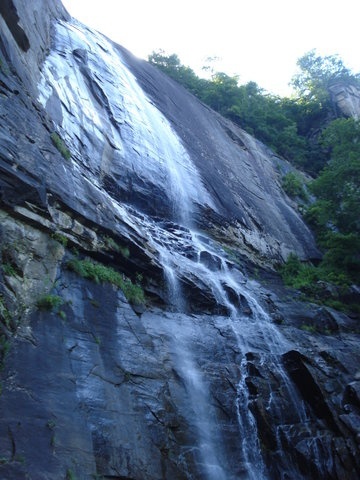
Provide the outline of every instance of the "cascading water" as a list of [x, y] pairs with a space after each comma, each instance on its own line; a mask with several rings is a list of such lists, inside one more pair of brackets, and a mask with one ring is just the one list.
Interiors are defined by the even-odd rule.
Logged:
[[[149, 241], [158, 252], [163, 265], [169, 301], [178, 312], [188, 311], [186, 295], [181, 286], [181, 279], [192, 278], [201, 284], [201, 288], [210, 291], [217, 304], [227, 311], [227, 315], [220, 317], [218, 321], [222, 328], [228, 328], [235, 338], [241, 357], [239, 364], [240, 379], [237, 386], [236, 405], [241, 456], [238, 461], [242, 466], [242, 473], [235, 476], [228, 471], [226, 457], [222, 451], [222, 432], [217, 423], [215, 411], [211, 407], [205, 373], [201, 367], [201, 353], [197, 348], [197, 340], [201, 335], [194, 325], [166, 327], [175, 340], [172, 350], [175, 368], [183, 380], [188, 396], [189, 406], [188, 423], [193, 424], [198, 436], [198, 456], [197, 467], [201, 472], [201, 478], [210, 480], [236, 478], [247, 480], [267, 480], [270, 476], [262, 456], [257, 423], [251, 408], [251, 397], [247, 383], [248, 376], [249, 360], [253, 355], [258, 355], [260, 365], [265, 365], [277, 380], [283, 395], [287, 398], [294, 417], [305, 433], [309, 420], [305, 406], [279, 360], [284, 353], [295, 347], [284, 338], [252, 294], [253, 286], [232, 263], [227, 261], [225, 252], [209, 238], [185, 227], [171, 224], [171, 229], [152, 224], [149, 228]], [[283, 423], [284, 413], [278, 406], [277, 392], [273, 392], [266, 407], [270, 411], [275, 423]], [[285, 448], [284, 441], [288, 435], [286, 427], [279, 427], [276, 439], [278, 452], [282, 452]], [[321, 469], [321, 454], [314, 439], [309, 446], [314, 462]], [[290, 463], [286, 468], [292, 479], [303, 479], [301, 473]], [[194, 478], [189, 474], [188, 478]]]

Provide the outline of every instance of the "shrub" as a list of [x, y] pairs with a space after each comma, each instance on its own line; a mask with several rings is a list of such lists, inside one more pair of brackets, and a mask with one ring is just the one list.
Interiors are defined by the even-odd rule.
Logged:
[[145, 298], [143, 290], [141, 286], [137, 284], [133, 284], [130, 279], [126, 278], [121, 274], [112, 268], [99, 263], [96, 263], [86, 259], [82, 259], [74, 258], [67, 263], [67, 268], [72, 271], [73, 271], [82, 277], [95, 281], [97, 283], [109, 283], [114, 285], [121, 289], [130, 303], [141, 305], [145, 303]]
[[293, 198], [298, 197], [306, 201], [307, 197], [302, 179], [300, 175], [294, 172], [290, 172], [282, 177], [282, 186], [283, 190], [287, 193], [287, 195]]
[[291, 253], [285, 263], [279, 269], [280, 272], [285, 284], [292, 287], [296, 288], [300, 288], [308, 286], [317, 280], [316, 268], [311, 265], [303, 264], [295, 254]]
[[61, 154], [67, 161], [71, 158], [71, 154], [70, 150], [66, 147], [65, 143], [59, 135], [58, 133], [54, 132], [51, 135], [51, 139], [54, 145]]

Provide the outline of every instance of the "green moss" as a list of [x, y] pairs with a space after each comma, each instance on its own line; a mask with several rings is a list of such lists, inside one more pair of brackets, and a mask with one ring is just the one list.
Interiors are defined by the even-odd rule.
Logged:
[[70, 150], [66, 147], [65, 143], [59, 135], [58, 133], [54, 132], [51, 135], [51, 139], [54, 145], [61, 154], [67, 161], [71, 158], [71, 154]]
[[81, 259], [74, 258], [67, 263], [67, 268], [72, 271], [73, 271], [82, 277], [95, 281], [97, 283], [109, 283], [114, 285], [121, 289], [130, 303], [141, 305], [145, 303], [145, 298], [143, 290], [141, 286], [137, 284], [133, 284], [130, 279], [127, 278], [112, 268], [86, 259], [79, 260]]
[[61, 309], [58, 313], [58, 315], [61, 319], [65, 321], [67, 317], [66, 312], [65, 312], [62, 310]]

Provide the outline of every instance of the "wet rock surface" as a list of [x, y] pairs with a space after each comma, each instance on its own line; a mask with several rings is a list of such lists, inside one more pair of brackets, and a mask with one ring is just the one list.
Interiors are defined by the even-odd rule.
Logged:
[[[358, 449], [360, 432], [359, 343], [358, 320], [326, 308], [300, 302], [292, 291], [285, 290], [274, 273], [257, 268], [270, 266], [291, 251], [307, 259], [317, 255], [312, 236], [279, 187], [277, 166], [280, 161], [269, 149], [210, 110], [160, 72], [69, 17], [58, 1], [34, 1], [8, 0], [0, 10], [0, 200], [0, 356], [1, 366], [0, 477], [4, 479], [56, 480], [66, 478], [250, 480], [307, 479], [355, 480], [360, 474]], [[145, 291], [146, 302], [129, 301], [122, 290], [99, 277], [86, 278], [68, 268], [69, 260], [94, 262], [109, 274], [108, 268]]]

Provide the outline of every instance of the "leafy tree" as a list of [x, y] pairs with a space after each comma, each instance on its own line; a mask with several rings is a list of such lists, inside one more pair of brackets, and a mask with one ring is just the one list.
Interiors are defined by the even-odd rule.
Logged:
[[326, 269], [344, 273], [349, 279], [356, 282], [360, 282], [360, 123], [352, 119], [336, 119], [324, 131], [321, 137], [322, 144], [329, 149], [330, 161], [310, 186], [317, 199], [315, 203], [308, 210], [307, 217], [317, 230], [320, 243], [326, 250], [323, 265]]
[[297, 64], [301, 71], [293, 77], [292, 82], [293, 87], [297, 90], [301, 97], [309, 101], [315, 101], [323, 106], [329, 106], [329, 93], [328, 89], [331, 84], [338, 80], [347, 80], [354, 77], [349, 69], [344, 66], [343, 62], [338, 55], [331, 55], [323, 57], [317, 55], [316, 50], [314, 49], [305, 54], [298, 60]]
[[199, 96], [203, 88], [202, 84], [207, 81], [200, 79], [190, 67], [182, 65], [178, 55], [175, 54], [167, 55], [164, 50], [153, 51], [148, 57], [148, 61], [188, 89], [194, 94]]
[[317, 210], [320, 225], [334, 228], [343, 233], [360, 232], [360, 123], [352, 119], [336, 119], [324, 131], [321, 137], [321, 144], [329, 149], [331, 158], [329, 162], [312, 184], [311, 188], [318, 200], [312, 208]]
[[283, 176], [282, 181], [282, 186], [285, 192], [291, 197], [298, 197], [306, 201], [307, 197], [306, 192], [304, 188], [304, 183], [299, 173], [294, 172], [290, 172]]

